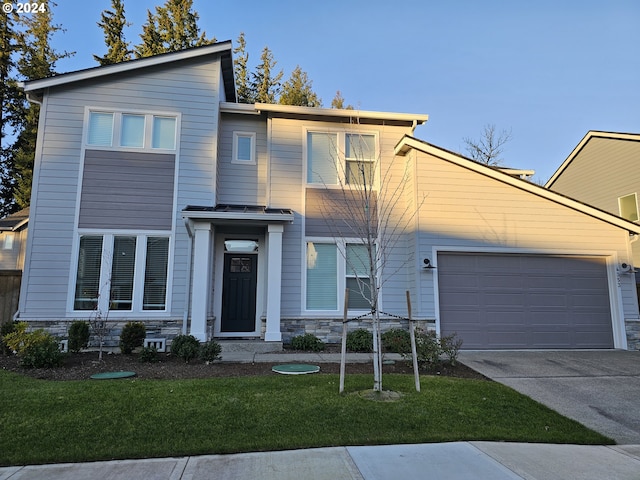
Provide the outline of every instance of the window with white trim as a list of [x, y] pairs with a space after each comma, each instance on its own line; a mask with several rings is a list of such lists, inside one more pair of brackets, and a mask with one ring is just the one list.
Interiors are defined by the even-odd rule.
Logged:
[[15, 234], [12, 232], [5, 232], [0, 238], [2, 238], [3, 248], [3, 250], [12, 250], [14, 246]]
[[256, 164], [255, 152], [256, 134], [255, 132], [233, 132], [232, 163], [252, 165]]
[[343, 307], [345, 288], [349, 289], [348, 310], [370, 310], [370, 280], [369, 257], [367, 247], [360, 243], [350, 243], [339, 239], [338, 244], [321, 241], [308, 241], [306, 247], [306, 293], [305, 308], [309, 311], [336, 311]]
[[80, 235], [73, 311], [92, 311], [98, 309], [103, 312], [114, 311], [140, 312], [154, 310], [167, 310], [167, 293], [169, 237], [160, 235], [118, 235], [110, 234], [100, 235], [88, 234]]
[[630, 221], [639, 221], [637, 198], [636, 193], [635, 193], [624, 196], [618, 198], [620, 216]]
[[176, 135], [177, 117], [161, 115], [139, 113], [90, 111], [89, 114], [88, 129], [86, 140], [87, 146], [133, 149], [168, 150], [176, 150]]
[[306, 138], [307, 184], [338, 185], [371, 186], [374, 180], [375, 166], [378, 155], [377, 138], [376, 133], [355, 133], [307, 131]]

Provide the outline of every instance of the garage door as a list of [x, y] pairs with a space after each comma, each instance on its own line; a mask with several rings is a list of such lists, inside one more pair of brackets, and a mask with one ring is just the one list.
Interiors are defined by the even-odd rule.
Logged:
[[437, 266], [441, 335], [456, 333], [463, 341], [462, 349], [591, 348], [613, 348], [612, 326], [605, 258], [593, 257], [469, 253], [439, 253]]

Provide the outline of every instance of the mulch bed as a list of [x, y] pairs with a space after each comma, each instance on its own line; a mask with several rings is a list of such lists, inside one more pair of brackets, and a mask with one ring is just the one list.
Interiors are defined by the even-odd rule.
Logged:
[[[134, 371], [137, 379], [194, 379], [224, 377], [270, 375], [279, 375], [271, 370], [273, 366], [282, 363], [290, 363], [285, 354], [281, 363], [235, 363], [219, 361], [208, 364], [198, 360], [187, 363], [176, 357], [169, 354], [159, 354], [157, 363], [142, 363], [137, 355], [103, 354], [103, 361], [98, 361], [98, 352], [83, 352], [81, 353], [67, 354], [62, 367], [47, 369], [30, 369], [21, 367], [17, 356], [0, 354], [0, 369], [16, 372], [20, 374], [40, 379], [61, 381], [90, 379], [91, 375], [103, 372]], [[454, 366], [443, 364], [429, 371], [421, 371], [421, 375], [435, 375], [486, 380], [486, 377], [459, 363]], [[398, 361], [391, 365], [383, 365], [383, 373], [413, 374], [412, 363], [405, 361]], [[373, 374], [373, 367], [370, 363], [350, 363], [346, 365], [346, 374]], [[336, 363], [313, 363], [320, 366], [320, 374], [327, 373], [338, 374], [340, 365]]]

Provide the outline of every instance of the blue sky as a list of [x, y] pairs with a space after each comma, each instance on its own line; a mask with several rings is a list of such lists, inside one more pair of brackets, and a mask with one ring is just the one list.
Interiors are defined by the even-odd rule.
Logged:
[[[448, 149], [465, 153], [463, 137], [479, 138], [485, 124], [495, 124], [497, 129], [512, 130], [512, 139], [505, 147], [505, 165], [536, 170], [538, 180], [547, 180], [589, 129], [640, 133], [640, 3], [636, 0], [539, 0], [534, 2], [517, 0], [395, 0], [325, 0], [321, 2], [248, 0], [242, 2], [194, 0], [194, 9], [199, 13], [201, 28], [219, 40], [236, 40], [241, 31], [245, 32], [252, 70], [264, 46], [269, 46], [286, 78], [298, 63], [307, 73], [325, 106], [329, 106], [336, 90], [340, 90], [348, 103], [365, 110], [429, 114], [429, 122], [415, 131], [417, 137]], [[74, 58], [60, 61], [57, 66], [59, 73], [97, 66], [91, 55], [105, 53], [102, 30], [96, 25], [102, 11], [110, 7], [110, 0], [58, 0], [53, 19], [68, 31], [53, 38], [55, 49], [76, 51]], [[126, 15], [133, 24], [127, 31], [128, 40], [136, 45], [148, 9], [163, 4], [165, 0], [125, 0]]]

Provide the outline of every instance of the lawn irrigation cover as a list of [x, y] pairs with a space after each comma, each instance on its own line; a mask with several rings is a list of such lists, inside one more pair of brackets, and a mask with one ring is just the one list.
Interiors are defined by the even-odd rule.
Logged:
[[272, 367], [272, 371], [282, 374], [293, 375], [307, 374], [312, 373], [316, 373], [320, 371], [320, 367], [315, 365], [297, 364], [284, 364], [282, 365], [277, 365]]

